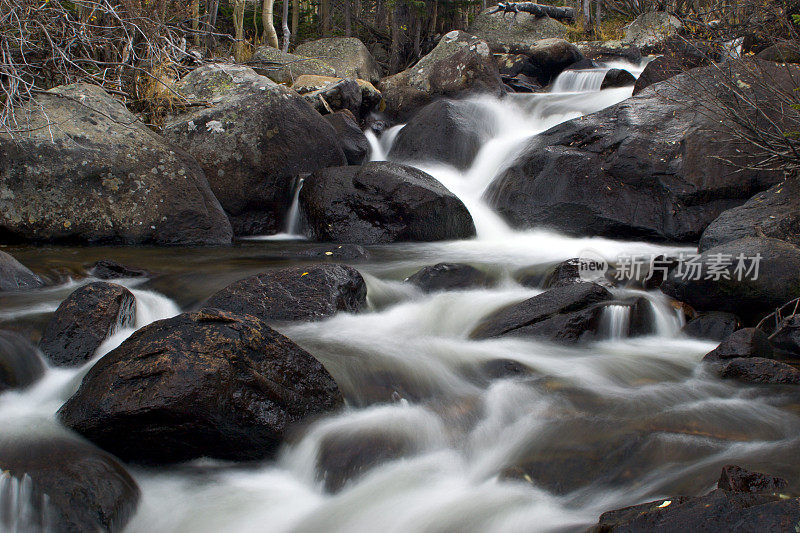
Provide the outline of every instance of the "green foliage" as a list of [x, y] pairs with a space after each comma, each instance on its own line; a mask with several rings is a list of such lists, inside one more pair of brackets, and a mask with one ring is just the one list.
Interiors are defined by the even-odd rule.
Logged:
[[800, 25], [800, 14], [792, 14], [791, 16], [794, 23]]

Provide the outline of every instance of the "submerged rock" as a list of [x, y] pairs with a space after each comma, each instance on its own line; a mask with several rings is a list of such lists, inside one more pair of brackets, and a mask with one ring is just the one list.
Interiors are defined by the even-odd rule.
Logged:
[[511, 305], [497, 311], [485, 318], [473, 331], [470, 336], [474, 339], [485, 339], [506, 336], [539, 337], [548, 340], [560, 342], [577, 342], [597, 335], [604, 303], [613, 299], [611, 293], [599, 285], [592, 283], [580, 283], [555, 288], [520, 303]]
[[375, 83], [381, 79], [381, 70], [377, 63], [366, 47], [359, 39], [352, 37], [331, 37], [303, 43], [295, 47], [295, 54], [316, 59], [332, 67], [335, 71], [337, 76], [363, 79]]
[[270, 271], [235, 282], [212, 296], [205, 305], [216, 308], [238, 314], [251, 315], [268, 322], [277, 321], [320, 320], [332, 316], [338, 312], [358, 312], [365, 308], [367, 288], [364, 280], [358, 271], [348, 266], [333, 264], [305, 267], [292, 267]]
[[[731, 96], [724, 82], [727, 76], [740, 75], [740, 82], [747, 84], [747, 70], [725, 72], [727, 66], [696, 70], [648, 88], [635, 97], [596, 113], [566, 122], [532, 138], [517, 159], [491, 183], [486, 194], [488, 200], [514, 227], [547, 227], [573, 235], [599, 235], [617, 238], [639, 238], [695, 242], [706, 227], [722, 212], [742, 203], [752, 195], [781, 181], [783, 173], [762, 170], [740, 171], [760, 160], [750, 145], [736, 140], [714, 116], [715, 99]], [[791, 74], [766, 67], [776, 84], [790, 83]], [[766, 97], [754, 83], [745, 92], [757, 102]], [[716, 97], [705, 97], [709, 90], [717, 92]]]
[[728, 359], [717, 369], [720, 377], [735, 379], [748, 383], [761, 384], [777, 384], [800, 385], [800, 370], [788, 364], [770, 359], [755, 357]]
[[347, 161], [348, 165], [360, 165], [369, 158], [370, 152], [370, 144], [366, 137], [350, 113], [344, 111], [340, 111], [332, 114], [325, 115], [325, 119], [333, 126]]
[[17, 519], [17, 531], [79, 532], [84, 531], [122, 531], [135, 512], [140, 496], [139, 488], [134, 480], [116, 458], [85, 442], [69, 435], [23, 436], [11, 436], [4, 431], [0, 444], [0, 497], [5, 502], [16, 501], [25, 512], [18, 514], [20, 508], [4, 508], [4, 515], [11, 520]]
[[[0, 214], [0, 230], [7, 239], [78, 244], [230, 244], [232, 234], [229, 222], [209, 187], [202, 169], [191, 156], [166, 142], [141, 122], [120, 103], [97, 86], [79, 83], [60, 87], [36, 95], [26, 108], [18, 111], [21, 129], [29, 129], [11, 136], [0, 133]], [[51, 129], [47, 124], [59, 124]]]
[[24, 388], [36, 382], [44, 374], [45, 366], [37, 350], [29, 340], [15, 332], [0, 330], [0, 393], [12, 389]]
[[566, 38], [569, 29], [563, 24], [549, 17], [538, 18], [528, 13], [522, 12], [514, 14], [502, 13], [490, 13], [496, 8], [490, 7], [477, 15], [469, 28], [467, 32], [487, 42], [492, 52], [497, 53], [514, 53], [525, 54], [539, 40], [553, 38]]
[[236, 235], [268, 234], [281, 230], [290, 201], [294, 181], [298, 175], [329, 166], [345, 164], [345, 159], [333, 127], [301, 97], [290, 89], [276, 84], [245, 66], [213, 64], [198, 68], [180, 80], [175, 89], [191, 102], [202, 101], [210, 105], [194, 107], [169, 119], [165, 127], [165, 137], [192, 154], [205, 170], [211, 186], [230, 218]]
[[486, 140], [491, 136], [494, 120], [487, 109], [469, 101], [440, 100], [427, 105], [416, 113], [413, 117], [398, 133], [387, 156], [391, 159], [403, 161], [445, 163], [462, 170], [469, 168]]
[[255, 317], [211, 309], [186, 314], [156, 322], [139, 330], [94, 365], [84, 379], [77, 393], [64, 404], [57, 414], [63, 423], [95, 443], [125, 460], [152, 464], [180, 462], [199, 457], [246, 460], [270, 457], [275, 453], [289, 427], [300, 420], [338, 408], [342, 405], [342, 397], [332, 377], [314, 357]]
[[431, 176], [415, 168], [388, 162], [368, 162], [362, 166], [334, 167], [316, 172], [307, 178], [300, 193], [300, 207], [314, 239], [320, 241], [361, 244], [375, 244], [397, 242], [422, 242], [469, 238], [475, 235], [475, 228], [469, 212], [461, 201]]
[[101, 260], [96, 262], [88, 269], [88, 273], [95, 278], [106, 280], [132, 278], [149, 277], [150, 273], [146, 270], [121, 264], [112, 260]]
[[386, 103], [386, 112], [399, 120], [404, 120], [411, 116], [417, 109], [429, 103], [436, 97], [455, 97], [470, 93], [488, 93], [498, 95], [503, 92], [502, 83], [497, 66], [494, 61], [486, 42], [460, 31], [453, 31], [446, 34], [432, 51], [407, 70], [381, 80], [379, 87]]
[[[662, 292], [700, 311], [723, 311], [733, 313], [741, 317], [746, 324], [755, 324], [764, 316], [791, 300], [800, 296], [800, 248], [786, 242], [768, 238], [752, 238], [748, 237], [704, 251], [696, 262], [699, 266], [699, 275], [685, 268], [683, 273], [675, 269], [661, 286]], [[711, 268], [720, 268], [726, 276], [709, 275]], [[742, 270], [737, 271], [740, 256], [744, 258]], [[722, 263], [717, 260], [721, 257], [730, 259]]]
[[135, 296], [123, 286], [104, 282], [95, 282], [77, 289], [61, 303], [45, 329], [39, 344], [39, 348], [51, 363], [57, 366], [80, 366], [92, 359], [102, 342], [115, 331], [133, 324], [135, 320]]
[[447, 291], [489, 287], [493, 285], [493, 279], [485, 273], [469, 265], [449, 263], [440, 263], [433, 266], [426, 266], [405, 280], [426, 292]]
[[43, 280], [18, 261], [11, 255], [5, 252], [0, 251], [0, 291], [15, 291], [39, 288], [45, 285]]

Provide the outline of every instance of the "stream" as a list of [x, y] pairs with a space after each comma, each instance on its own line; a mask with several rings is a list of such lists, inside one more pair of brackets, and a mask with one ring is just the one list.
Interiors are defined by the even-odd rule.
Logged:
[[[368, 246], [369, 258], [351, 262], [367, 280], [369, 312], [338, 315], [325, 321], [281, 326], [279, 330], [318, 358], [334, 377], [346, 399], [346, 409], [296, 429], [275, 460], [255, 463], [231, 463], [204, 459], [173, 467], [129, 467], [143, 492], [139, 507], [125, 532], [484, 532], [583, 531], [604, 511], [677, 494], [700, 494], [714, 487], [722, 465], [734, 463], [794, 480], [800, 479], [800, 405], [796, 397], [777, 389], [720, 381], [697, 364], [716, 344], [682, 336], [683, 319], [662, 293], [614, 289], [645, 297], [655, 313], [656, 335], [628, 338], [629, 307], [610, 305], [601, 324], [610, 340], [564, 347], [526, 339], [469, 340], [470, 331], [491, 312], [542, 292], [516, 283], [515, 274], [522, 268], [550, 266], [590, 250], [603, 255], [674, 253], [691, 249], [649, 243], [567, 237], [543, 230], [513, 231], [482, 199], [485, 189], [532, 136], [566, 120], [602, 109], [630, 97], [633, 88], [599, 90], [598, 71], [581, 71], [555, 81], [558, 92], [474, 98], [473, 103], [490, 111], [495, 122], [485, 125], [483, 146], [469, 170], [404, 160], [434, 176], [463, 201], [473, 215], [478, 237], [468, 241]], [[5, 247], [25, 265], [60, 282], [57, 286], [29, 292], [0, 294], [0, 326], [39, 331], [62, 300], [79, 285], [93, 281], [84, 268], [98, 259], [110, 259], [154, 272], [153, 278], [121, 280], [136, 295], [136, 325], [115, 332], [98, 350], [95, 361], [144, 325], [196, 308], [209, 296], [234, 281], [271, 268], [325, 261], [303, 253], [313, 245], [300, 239], [295, 204], [279, 237], [242, 240], [228, 248]], [[43, 378], [28, 389], [0, 394], [0, 423], [4, 432], [60, 432], [54, 413], [76, 390], [92, 362], [79, 369], [49, 368]], [[467, 262], [500, 280], [495, 288], [425, 294], [403, 280], [422, 267], [442, 262]], [[333, 441], [366, 458], [388, 442], [399, 453], [375, 460], [333, 494], [315, 468]], [[369, 132], [373, 160], [385, 159], [400, 125], [377, 137]], [[642, 67], [626, 65], [637, 77]]]

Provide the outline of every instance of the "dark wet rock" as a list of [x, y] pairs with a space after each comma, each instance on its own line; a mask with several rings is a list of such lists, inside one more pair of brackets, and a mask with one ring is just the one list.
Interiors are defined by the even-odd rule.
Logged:
[[638, 297], [625, 303], [631, 307], [628, 336], [633, 337], [652, 335], [658, 333], [656, 324], [657, 318], [653, 306], [647, 298], [642, 297]]
[[555, 288], [520, 303], [511, 305], [494, 312], [483, 320], [470, 335], [474, 339], [485, 339], [506, 336], [536, 337], [559, 342], [574, 342], [595, 336], [598, 331], [603, 309], [602, 303], [613, 299], [611, 293], [601, 286], [591, 283], [582, 283]]
[[[599, 235], [617, 238], [639, 238], [695, 242], [708, 225], [721, 213], [744, 202], [754, 194], [781, 181], [784, 177], [779, 171], [741, 171], [760, 160], [749, 147], [724, 130], [707, 106], [714, 105], [704, 94], [714, 90], [721, 99], [731, 96], [723, 81], [723, 72], [733, 64], [697, 70], [648, 88], [637, 96], [594, 114], [568, 121], [532, 138], [514, 162], [487, 189], [487, 199], [513, 226], [519, 228], [546, 227], [574, 235]], [[766, 69], [776, 84], [791, 84], [789, 73]], [[754, 83], [746, 91], [756, 102], [768, 97]], [[747, 84], [748, 73], [741, 72], [740, 80]]]
[[285, 83], [290, 85], [298, 78], [303, 75], [313, 75], [333, 77], [337, 77], [336, 70], [328, 64], [320, 60], [289, 53], [285, 53], [278, 49], [268, 46], [262, 46], [257, 48], [247, 64], [260, 75], [267, 77], [276, 83]]
[[93, 277], [104, 280], [132, 278], [149, 277], [150, 273], [146, 270], [121, 264], [112, 260], [99, 260], [88, 269], [88, 273]]
[[[674, 270], [660, 288], [664, 293], [700, 311], [722, 311], [734, 313], [741, 317], [746, 324], [755, 324], [763, 317], [788, 301], [800, 296], [800, 248], [788, 243], [774, 239], [748, 237], [704, 251], [697, 262], [700, 266], [699, 275], [685, 267], [683, 272]], [[717, 264], [718, 254], [731, 258], [729, 267], [722, 263], [722, 269], [731, 279], [714, 279], [716, 275], [709, 276], [711, 265]], [[744, 268], [736, 271], [740, 263], [737, 259], [740, 255], [744, 257]], [[756, 263], [758, 267], [758, 276], [754, 277]], [[759, 261], [748, 259], [760, 257]]]
[[637, 79], [627, 70], [614, 68], [607, 72], [600, 89], [617, 88], [631, 86], [636, 83]]
[[236, 235], [267, 234], [281, 229], [288, 209], [294, 181], [298, 175], [329, 166], [345, 164], [345, 158], [333, 127], [301, 97], [289, 88], [279, 85], [243, 66], [212, 64], [197, 69], [181, 79], [175, 89], [191, 102], [202, 101], [210, 105], [190, 107], [188, 111], [170, 118], [165, 127], [165, 136], [194, 156], [203, 168], [211, 186], [231, 220]]
[[566, 38], [568, 30], [565, 25], [549, 17], [538, 18], [525, 12], [515, 14], [501, 13], [490, 13], [495, 9], [491, 7], [476, 16], [468, 30], [469, 34], [473, 35], [487, 42], [493, 53], [516, 53], [525, 54], [538, 40], [553, 38]]
[[598, 524], [589, 531], [595, 533], [641, 533], [687, 531], [702, 531], [712, 533], [727, 533], [733, 531], [786, 531], [800, 520], [800, 500], [794, 498], [784, 500], [775, 495], [740, 493], [717, 489], [706, 495], [697, 497], [677, 497], [666, 500], [660, 500], [604, 513], [600, 516]]
[[[141, 122], [120, 103], [97, 86], [79, 83], [37, 94], [27, 107], [18, 111], [19, 129], [13, 139], [6, 134], [0, 134], [0, 229], [5, 241], [29, 241], [80, 244], [229, 244], [232, 236], [230, 223], [208, 185], [203, 170], [191, 156], [166, 142]], [[58, 124], [58, 129], [47, 125]]]
[[800, 385], [800, 370], [786, 363], [770, 359], [753, 357], [726, 360], [716, 369], [721, 378], [730, 378], [749, 383], [760, 384], [781, 384]]
[[45, 531], [57, 533], [73, 533], [93, 531], [122, 531], [135, 512], [140, 496], [139, 488], [134, 480], [117, 459], [105, 452], [83, 441], [67, 435], [46, 435], [11, 436], [5, 432], [0, 441], [0, 471], [5, 471], [19, 482], [25, 475], [30, 478], [31, 493], [28, 497], [29, 513], [26, 518], [21, 518], [17, 531]]
[[686, 335], [693, 338], [706, 339], [718, 341], [722, 341], [728, 337], [741, 326], [741, 321], [735, 314], [723, 312], [710, 312], [702, 314], [691, 320], [683, 327], [682, 332]]
[[573, 258], [558, 264], [546, 277], [543, 281], [541, 287], [546, 290], [548, 289], [570, 285], [582, 282], [580, 275], [580, 259]]
[[778, 43], [770, 46], [761, 51], [757, 55], [758, 58], [766, 61], [781, 63], [791, 63], [795, 64], [800, 63], [800, 51], [796, 45], [796, 43]]
[[675, 37], [667, 40], [663, 54], [648, 63], [639, 77], [636, 81], [633, 94], [636, 95], [653, 84], [668, 80], [673, 77], [698, 67], [709, 66], [715, 61], [721, 59], [717, 50], [701, 42], [687, 40], [681, 37]]
[[768, 337], [765, 333], [758, 329], [754, 328], [744, 328], [736, 331], [730, 335], [714, 350], [710, 352], [704, 357], [704, 361], [716, 361], [747, 357], [753, 357], [769, 359], [773, 357], [773, 350]]
[[560, 73], [584, 59], [577, 47], [564, 39], [552, 38], [537, 41], [528, 49], [527, 53], [531, 70], [523, 73], [534, 76], [541, 85], [549, 85]]
[[[304, 96], [309, 96], [313, 106], [322, 114], [329, 113], [332, 106], [325, 95], [328, 89], [343, 81], [343, 78], [324, 76], [302, 75], [292, 84], [292, 89]], [[378, 107], [382, 100], [382, 95], [369, 81], [358, 79], [351, 79], [347, 81], [356, 83], [360, 91], [360, 108], [352, 111], [359, 120], [365, 120], [369, 118], [370, 113]], [[323, 96], [327, 100], [323, 103], [319, 96]], [[359, 98], [355, 96], [350, 97], [355, 101]]]
[[641, 51], [638, 47], [628, 44], [624, 44], [620, 41], [591, 41], [589, 42], [576, 42], [575, 44], [583, 56], [588, 59], [594, 61], [601, 62], [625, 60], [637, 65], [642, 59], [642, 55]]
[[484, 143], [492, 134], [494, 119], [484, 108], [468, 101], [439, 100], [426, 106], [415, 114], [411, 120], [399, 131], [388, 155], [391, 160], [446, 163], [462, 170], [469, 168]]
[[382, 79], [378, 87], [382, 93], [386, 104], [386, 112], [398, 120], [406, 120], [418, 109], [426, 105], [438, 97], [451, 97], [462, 96], [469, 93], [489, 93], [498, 95], [503, 92], [502, 84], [497, 67], [486, 42], [460, 31], [453, 31], [446, 34], [435, 48], [412, 67], [395, 75]]
[[431, 176], [415, 168], [390, 162], [368, 162], [362, 166], [336, 167], [316, 172], [306, 179], [300, 194], [300, 209], [310, 229], [311, 236], [317, 241], [363, 244], [402, 242], [451, 240], [469, 238], [475, 235], [475, 227], [468, 210], [461, 201]]
[[659, 53], [670, 38], [678, 34], [682, 29], [683, 23], [676, 17], [664, 12], [649, 12], [640, 16], [625, 28], [625, 34], [621, 43], [635, 46], [641, 49], [646, 53]]
[[129, 290], [119, 285], [103, 282], [95, 282], [78, 289], [60, 304], [43, 333], [39, 345], [40, 350], [51, 363], [57, 366], [80, 366], [93, 358], [97, 349], [107, 337], [116, 330], [133, 324], [135, 320], [135, 298]]
[[793, 315], [782, 319], [770, 336], [770, 343], [778, 353], [787, 355], [791, 358], [796, 358], [800, 357], [800, 315]]
[[338, 312], [358, 312], [366, 306], [366, 284], [358, 271], [350, 267], [336, 264], [326, 264], [306, 267], [292, 267], [268, 271], [236, 282], [210, 297], [205, 306], [245, 315], [251, 315], [268, 322], [276, 322], [306, 320], [320, 320], [332, 316]]
[[363, 79], [375, 83], [381, 79], [381, 70], [374, 58], [366, 47], [359, 39], [352, 37], [331, 37], [303, 43], [297, 46], [294, 51], [297, 55], [316, 59], [332, 67], [335, 71], [337, 76]]
[[11, 255], [5, 252], [0, 251], [0, 291], [15, 291], [39, 288], [45, 285], [43, 280], [18, 261]]
[[239, 460], [258, 459], [273, 456], [290, 426], [308, 417], [328, 412], [342, 406], [342, 397], [332, 377], [315, 358], [256, 318], [213, 309], [206, 309], [195, 313], [185, 313], [171, 319], [158, 321], [137, 331], [117, 348], [98, 361], [87, 374], [77, 392], [57, 413], [64, 424], [124, 460], [152, 464], [180, 462], [199, 457]]
[[453, 263], [441, 263], [436, 265], [424, 267], [405, 281], [418, 287], [425, 292], [447, 291], [489, 287], [493, 285], [493, 280], [489, 275], [469, 265]]
[[725, 211], [706, 228], [701, 237], [699, 247], [701, 252], [729, 242], [746, 237], [769, 237], [786, 241], [800, 246], [800, 177], [791, 177], [766, 191], [756, 195], [742, 205]]
[[754, 493], [776, 493], [786, 488], [789, 484], [785, 479], [758, 472], [750, 471], [734, 464], [724, 466], [718, 482], [718, 488], [724, 490], [733, 492]]
[[319, 113], [323, 114], [345, 110], [349, 111], [355, 115], [358, 115], [362, 106], [362, 91], [356, 80], [351, 78], [345, 79], [338, 79], [317, 90], [302, 95]]
[[10, 331], [0, 330], [0, 392], [11, 389], [24, 388], [36, 382], [44, 374], [45, 366], [36, 348], [29, 340], [17, 333]]
[[352, 115], [346, 112], [341, 111], [331, 114], [325, 115], [325, 119], [333, 126], [347, 161], [348, 165], [359, 165], [369, 158], [370, 152], [370, 147], [369, 142]]
[[277, 257], [308, 258], [313, 258], [330, 260], [335, 261], [352, 261], [368, 259], [371, 255], [366, 249], [359, 245], [347, 244], [340, 245], [336, 244], [315, 244], [305, 245], [305, 244], [300, 247], [288, 249], [284, 249], [269, 253]]
[[679, 258], [672, 256], [660, 255], [652, 258], [648, 267], [644, 280], [642, 280], [642, 287], [646, 290], [658, 290], [663, 282], [667, 279], [671, 270], [679, 266], [680, 263]]
[[374, 431], [328, 435], [321, 441], [317, 457], [317, 478], [324, 481], [325, 489], [330, 492], [338, 492], [349, 482], [358, 479], [366, 472], [379, 464], [411, 455], [416, 449], [415, 443], [407, 436], [396, 432], [378, 431]]
[[512, 90], [519, 93], [539, 93], [546, 92], [546, 89], [535, 79], [524, 74], [519, 74], [513, 77], [503, 76], [503, 83]]

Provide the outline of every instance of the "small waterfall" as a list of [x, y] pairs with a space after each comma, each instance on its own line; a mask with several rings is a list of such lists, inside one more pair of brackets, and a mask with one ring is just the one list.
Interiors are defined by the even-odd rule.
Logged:
[[294, 189], [293, 199], [285, 221], [285, 233], [289, 235], [300, 235], [299, 232], [300, 219], [299, 214], [299, 196], [304, 183], [304, 178], [300, 177], [296, 181]]
[[554, 93], [596, 92], [601, 90], [602, 85], [609, 68], [604, 68], [600, 69], [568, 70], [561, 73], [554, 82], [550, 92]]
[[391, 148], [398, 134], [405, 124], [400, 124], [392, 127], [385, 131], [379, 138], [372, 130], [368, 128], [365, 133], [370, 145], [370, 161], [383, 161], [387, 160], [387, 155]]
[[609, 305], [604, 308], [601, 320], [600, 330], [603, 337], [613, 340], [618, 340], [628, 337], [630, 327], [631, 307], [627, 305]]
[[26, 474], [20, 479], [3, 470], [0, 474], [0, 530], [11, 532], [39, 531], [46, 532], [52, 531], [52, 526], [49, 519], [49, 506], [46, 496], [37, 496], [34, 490], [32, 478]]

